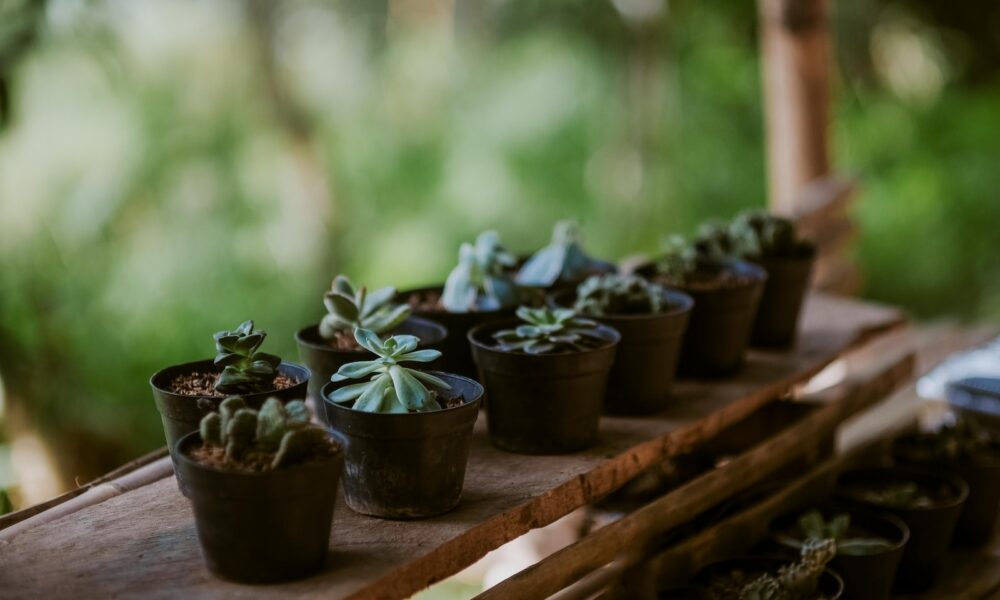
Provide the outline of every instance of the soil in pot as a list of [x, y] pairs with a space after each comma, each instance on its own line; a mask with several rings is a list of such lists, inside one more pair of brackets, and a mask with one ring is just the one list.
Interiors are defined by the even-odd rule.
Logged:
[[[956, 526], [956, 540], [964, 544], [974, 546], [982, 545], [991, 539], [996, 529], [998, 513], [1000, 509], [1000, 441], [991, 438], [989, 433], [984, 431], [974, 440], [953, 430], [946, 430], [936, 434], [918, 434], [901, 437], [894, 441], [892, 451], [897, 464], [938, 469], [956, 474], [969, 485], [969, 493]], [[964, 428], [976, 427], [971, 422], [958, 426]]]
[[343, 487], [347, 504], [358, 513], [390, 519], [412, 519], [428, 517], [448, 512], [457, 505], [461, 497], [473, 428], [484, 388], [469, 378], [441, 372], [431, 372], [450, 384], [451, 389], [438, 397], [442, 410], [396, 414], [361, 412], [329, 400], [333, 391], [357, 381], [328, 382], [321, 390], [329, 425], [346, 440], [346, 468]]
[[957, 521], [968, 493], [968, 487], [962, 479], [948, 473], [896, 467], [858, 470], [842, 474], [838, 479], [834, 494], [838, 500], [848, 505], [889, 512], [904, 522], [910, 531], [910, 538], [904, 550], [895, 583], [897, 588], [908, 591], [924, 590], [932, 584], [941, 561], [947, 552]]
[[[855, 509], [850, 511], [833, 508], [793, 513], [778, 517], [769, 526], [771, 540], [796, 555], [806, 540], [817, 535], [816, 527], [811, 525], [817, 517], [828, 524], [839, 518], [847, 525], [837, 538], [837, 554], [829, 565], [843, 578], [845, 585], [845, 598], [860, 600], [883, 600], [889, 598], [896, 572], [909, 536], [909, 530], [901, 520], [891, 515]], [[818, 535], [832, 535], [829, 530]]]
[[767, 271], [767, 279], [762, 291], [761, 298], [752, 329], [751, 342], [753, 346], [782, 348], [792, 346], [796, 339], [800, 313], [809, 285], [816, 254], [815, 246], [802, 246], [800, 254], [786, 257], [766, 257], [752, 261]]
[[524, 321], [508, 320], [480, 325], [469, 332], [468, 339], [472, 346], [473, 355], [488, 395], [486, 406], [489, 434], [493, 444], [502, 450], [526, 454], [563, 454], [581, 450], [595, 443], [609, 377], [620, 335], [611, 327], [599, 324], [597, 332], [602, 341], [602, 345], [583, 351], [537, 354], [500, 350], [492, 336], [495, 332], [520, 326]]
[[[693, 298], [694, 302], [684, 337], [679, 369], [682, 375], [689, 376], [714, 377], [732, 375], [742, 367], [767, 274], [761, 267], [744, 261], [731, 261], [721, 268], [697, 272], [682, 285], [675, 286]], [[639, 269], [637, 273], [657, 280], [655, 265], [649, 264]]]
[[[216, 391], [212, 386], [221, 369], [215, 366], [212, 360], [208, 359], [168, 367], [152, 375], [150, 381], [155, 403], [161, 416], [168, 448], [173, 449], [177, 441], [186, 434], [197, 430], [202, 417], [215, 409], [226, 396]], [[268, 397], [276, 397], [284, 402], [305, 398], [310, 377], [310, 370], [296, 363], [283, 362], [279, 365], [274, 389], [242, 396], [251, 408], [258, 409]]]
[[474, 379], [478, 377], [466, 336], [473, 327], [492, 320], [512, 316], [517, 306], [513, 306], [494, 311], [473, 311], [462, 313], [449, 312], [441, 304], [442, 285], [401, 291], [397, 296], [396, 301], [409, 303], [413, 310], [413, 314], [431, 320], [444, 326], [448, 332], [448, 336], [439, 347], [443, 355], [436, 367], [445, 372], [453, 373]]
[[[308, 367], [312, 373], [309, 385], [309, 395], [316, 400], [320, 417], [324, 422], [326, 418], [325, 411], [322, 407], [321, 392], [323, 387], [334, 373], [344, 364], [366, 359], [372, 355], [358, 345], [352, 331], [349, 336], [350, 344], [344, 338], [332, 342], [323, 338], [319, 334], [318, 325], [311, 325], [298, 331], [295, 336], [300, 358]], [[431, 320], [411, 316], [392, 331], [383, 335], [414, 335], [420, 339], [419, 349], [442, 349], [449, 334], [445, 327]], [[439, 369], [442, 358], [427, 364], [429, 369]]]
[[[714, 600], [727, 600], [739, 597], [739, 592], [743, 586], [766, 574], [777, 574], [780, 568], [795, 561], [784, 558], [765, 556], [754, 556], [729, 559], [710, 564], [699, 571], [695, 577], [695, 582], [703, 586], [707, 591], [707, 598]], [[843, 597], [844, 584], [838, 574], [827, 567], [819, 575], [815, 594], [802, 600], [837, 600]]]
[[[671, 391], [675, 380], [684, 334], [694, 302], [687, 294], [673, 290], [664, 290], [665, 309], [659, 313], [617, 314], [598, 316], [584, 315], [619, 331], [621, 337], [611, 371], [603, 411], [610, 414], [635, 415], [653, 414], [663, 411], [669, 404]], [[572, 308], [575, 298], [575, 291], [566, 291], [552, 296], [555, 305]]]
[[175, 463], [178, 478], [183, 478], [182, 492], [191, 500], [200, 544], [209, 570], [221, 578], [244, 583], [268, 583], [302, 578], [323, 569], [326, 558], [338, 483], [343, 467], [343, 453], [337, 443], [331, 440], [327, 450], [299, 463], [276, 469], [263, 469], [270, 457], [250, 456], [236, 464], [228, 462], [216, 451], [202, 450], [201, 434], [194, 432], [183, 437], [175, 448]]

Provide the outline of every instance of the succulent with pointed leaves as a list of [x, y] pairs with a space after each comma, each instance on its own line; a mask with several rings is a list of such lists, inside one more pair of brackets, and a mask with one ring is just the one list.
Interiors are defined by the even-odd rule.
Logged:
[[748, 574], [743, 571], [735, 571], [729, 575], [713, 580], [709, 587], [709, 596], [716, 600], [809, 600], [816, 596], [819, 580], [828, 562], [834, 558], [837, 550], [835, 541], [831, 539], [809, 541], [800, 550], [800, 558], [798, 562], [781, 566], [776, 573], [764, 573], [748, 581]]
[[704, 263], [717, 265], [739, 257], [739, 247], [736, 239], [731, 235], [730, 228], [726, 223], [720, 220], [711, 220], [700, 225], [693, 243], [698, 259]]
[[856, 494], [860, 499], [878, 506], [890, 508], [930, 508], [935, 504], [924, 490], [914, 482], [897, 482], [860, 490]]
[[655, 264], [657, 274], [670, 284], [677, 285], [683, 285], [698, 268], [698, 253], [694, 246], [681, 235], [675, 234], [664, 238], [661, 244], [661, 255]]
[[834, 539], [837, 543], [837, 552], [844, 555], [858, 556], [878, 554], [889, 550], [894, 547], [890, 541], [880, 538], [849, 537], [848, 533], [850, 529], [851, 519], [849, 514], [839, 513], [833, 516], [829, 521], [825, 520], [821, 512], [817, 510], [812, 510], [800, 516], [797, 522], [798, 527], [806, 541], [813, 540]]
[[608, 271], [607, 263], [592, 258], [586, 254], [582, 247], [582, 238], [578, 223], [573, 220], [561, 220], [554, 225], [550, 243], [530, 257], [521, 268], [515, 278], [517, 283], [525, 286], [548, 287], [558, 282], [571, 282], [593, 273]]
[[775, 257], [791, 257], [801, 254], [808, 245], [797, 237], [794, 223], [790, 220], [770, 213], [765, 210], [757, 209], [742, 212], [734, 218], [729, 227], [728, 235], [735, 245], [735, 251], [743, 257], [752, 260]]
[[344, 275], [337, 275], [333, 281], [330, 290], [324, 294], [324, 304], [329, 312], [321, 321], [319, 327], [319, 336], [329, 340], [336, 338], [340, 332], [353, 332], [355, 328], [369, 329], [377, 333], [383, 333], [392, 330], [409, 317], [412, 308], [408, 305], [391, 302], [397, 291], [392, 287], [384, 287], [368, 293], [365, 286], [356, 288]]
[[239, 325], [234, 331], [221, 331], [214, 334], [216, 348], [215, 365], [224, 367], [214, 386], [215, 390], [224, 394], [256, 393], [269, 390], [278, 373], [277, 368], [281, 361], [280, 357], [257, 351], [267, 336], [264, 330], [254, 330], [254, 324], [251, 319]]
[[501, 350], [510, 352], [521, 351], [530, 354], [543, 354], [561, 352], [570, 352], [587, 350], [604, 341], [598, 332], [598, 324], [594, 321], [579, 317], [573, 309], [543, 307], [537, 308], [522, 306], [515, 312], [524, 323], [513, 329], [497, 331], [493, 336]]
[[292, 401], [285, 405], [275, 398], [269, 398], [259, 411], [248, 408], [242, 397], [229, 397], [220, 404], [219, 411], [210, 413], [203, 418], [200, 424], [200, 434], [204, 444], [224, 447], [227, 461], [238, 461], [252, 451], [257, 451], [272, 454], [271, 469], [279, 468], [301, 460], [313, 454], [327, 442], [327, 434], [323, 429], [310, 423], [308, 410], [303, 401]]
[[475, 311], [496, 310], [515, 304], [519, 301], [519, 293], [513, 280], [505, 269], [515, 265], [517, 259], [502, 246], [496, 231], [486, 231], [479, 235], [474, 244], [462, 243], [459, 252], [459, 261], [447, 278], [440, 301], [443, 307], [450, 312], [461, 313]]
[[370, 330], [355, 329], [355, 337], [358, 344], [378, 356], [376, 360], [354, 362], [343, 365], [330, 379], [335, 382], [362, 378], [372, 374], [370, 381], [340, 387], [332, 393], [331, 400], [336, 403], [354, 402], [352, 409], [366, 412], [389, 413], [425, 412], [442, 409], [428, 385], [443, 390], [451, 389], [446, 382], [431, 374], [402, 366], [402, 362], [429, 362], [438, 358], [442, 353], [432, 349], [418, 350], [419, 338], [411, 335], [396, 335], [383, 340]]
[[663, 287], [653, 283], [638, 275], [609, 274], [590, 277], [578, 286], [574, 308], [578, 313], [590, 316], [597, 316], [631, 314], [655, 314], [666, 308]]

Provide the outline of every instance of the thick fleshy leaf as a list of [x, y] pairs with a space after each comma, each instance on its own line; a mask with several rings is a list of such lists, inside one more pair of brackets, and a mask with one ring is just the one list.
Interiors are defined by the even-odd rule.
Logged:
[[430, 362], [441, 356], [441, 352], [433, 349], [425, 349], [411, 352], [401, 355], [396, 359], [400, 362], [408, 361], [419, 362]]
[[370, 329], [378, 333], [389, 332], [393, 330], [397, 327], [410, 316], [412, 309], [409, 305], [401, 304], [391, 308], [385, 307], [379, 310], [365, 318], [362, 323], [365, 328]]
[[526, 353], [533, 354], [543, 354], [552, 351], [555, 347], [555, 345], [547, 342], [541, 342], [533, 341], [524, 346], [523, 349]]
[[216, 355], [214, 359], [214, 364], [218, 366], [224, 366], [235, 365], [244, 361], [245, 357], [238, 354], [223, 351]]
[[370, 330], [361, 328], [357, 328], [354, 332], [355, 338], [359, 345], [373, 353], [381, 356], [385, 356], [384, 348], [384, 342], [377, 334]]
[[426, 402], [428, 395], [427, 389], [412, 375], [404, 368], [397, 365], [394, 365], [389, 368], [389, 374], [392, 379], [394, 388], [397, 396], [402, 404], [411, 410], [421, 410]]
[[399, 400], [392, 387], [388, 387], [383, 397], [382, 403], [378, 411], [379, 412], [391, 414], [402, 414], [409, 413], [409, 411]]
[[397, 335], [390, 338], [395, 341], [395, 346], [392, 353], [394, 357], [398, 357], [406, 353], [413, 351], [419, 344], [420, 340], [416, 336], [410, 335]]
[[467, 244], [463, 244], [460, 254], [459, 264], [451, 271], [445, 283], [440, 302], [449, 312], [462, 313], [467, 312], [475, 305], [478, 293], [478, 288], [473, 282], [472, 248]]
[[540, 250], [530, 257], [516, 275], [515, 280], [518, 284], [527, 286], [548, 287], [557, 281], [562, 271], [567, 247], [560, 245], [550, 245]]
[[384, 397], [391, 383], [391, 379], [385, 374], [382, 374], [370, 381], [367, 388], [358, 398], [352, 408], [356, 410], [368, 412], [379, 412], [382, 405]]
[[328, 292], [324, 298], [327, 303], [328, 309], [332, 305], [333, 310], [331, 311], [337, 314], [343, 319], [353, 322], [357, 322], [359, 316], [357, 307], [353, 298], [342, 294], [338, 292]]
[[259, 360], [255, 360], [245, 369], [248, 374], [264, 377], [269, 377], [275, 375], [275, 370], [274, 366], [266, 361]]
[[353, 297], [355, 293], [354, 287], [346, 276], [342, 275], [337, 275], [334, 280], [331, 286], [331, 291], [341, 293], [348, 297]]
[[247, 320], [242, 323], [236, 328], [235, 333], [241, 336], [250, 334], [253, 330], [254, 324], [253, 320]]
[[539, 336], [542, 333], [538, 326], [531, 325], [519, 325], [515, 330], [516, 335], [522, 338], [530, 338]]
[[362, 317], [369, 315], [388, 303], [395, 295], [396, 291], [394, 287], [385, 287], [373, 291], [367, 294], [365, 301], [361, 308]]
[[260, 352], [253, 355], [254, 360], [267, 362], [276, 368], [281, 362], [281, 358], [276, 355], [265, 353]]
[[330, 397], [331, 401], [338, 403], [342, 403], [357, 399], [373, 384], [371, 381], [343, 386], [333, 391]]
[[378, 361], [359, 361], [342, 365], [337, 372], [332, 375], [331, 380], [335, 382], [353, 379], [358, 379], [374, 372], [384, 365]]
[[427, 372], [412, 369], [408, 371], [415, 377], [425, 383], [440, 389], [451, 389], [451, 386], [445, 381]]

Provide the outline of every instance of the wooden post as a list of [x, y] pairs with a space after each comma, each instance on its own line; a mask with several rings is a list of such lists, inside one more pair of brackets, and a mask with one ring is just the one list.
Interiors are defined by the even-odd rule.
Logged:
[[829, 173], [829, 157], [827, 132], [829, 107], [830, 49], [826, 0], [758, 0], [767, 137], [769, 190], [769, 205], [775, 213], [793, 215], [800, 191], [806, 183]]

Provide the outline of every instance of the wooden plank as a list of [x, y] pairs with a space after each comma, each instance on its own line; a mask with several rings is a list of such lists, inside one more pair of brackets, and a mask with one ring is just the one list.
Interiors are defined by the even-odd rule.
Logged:
[[464, 568], [498, 546], [530, 530], [552, 522], [579, 507], [603, 497], [646, 468], [695, 445], [781, 395], [847, 351], [905, 323], [902, 313], [890, 307], [815, 295], [807, 300], [799, 348], [787, 353], [752, 353], [741, 377], [719, 382], [684, 381], [677, 386], [676, 404], [662, 414], [645, 418], [603, 418], [600, 441], [594, 448], [573, 455], [543, 457], [514, 455], [497, 451], [489, 443], [482, 418], [477, 424], [462, 503], [452, 513], [436, 518], [410, 522], [387, 521], [356, 515], [340, 503], [336, 509], [328, 567], [315, 577], [278, 586], [252, 587], [235, 585], [210, 576], [203, 566], [188, 502], [180, 496], [171, 477], [21, 533], [0, 547], [4, 557], [0, 573], [0, 588], [8, 598], [89, 596], [152, 595], [165, 592], [182, 597], [318, 596], [340, 598], [404, 598]]
[[589, 535], [480, 594], [476, 600], [501, 600], [505, 598], [517, 598], [526, 600], [547, 598], [586, 574], [607, 564], [628, 550], [643, 546], [651, 539], [693, 518], [703, 510], [761, 481], [774, 472], [812, 450], [824, 441], [824, 433], [831, 431], [846, 418], [873, 404], [911, 376], [914, 365], [914, 355], [907, 353], [867, 381], [851, 386], [850, 392], [840, 400], [827, 403], [824, 407], [749, 451]]

